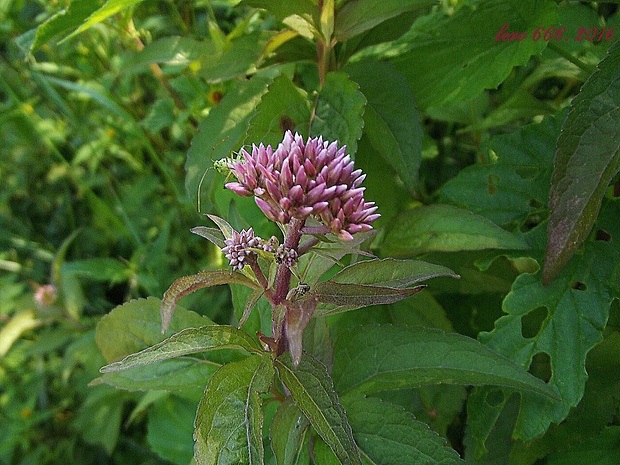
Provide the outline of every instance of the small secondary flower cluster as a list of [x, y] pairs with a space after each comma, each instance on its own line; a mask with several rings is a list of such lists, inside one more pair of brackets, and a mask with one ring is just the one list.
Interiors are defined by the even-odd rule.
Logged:
[[336, 142], [323, 141], [322, 137], [310, 138], [304, 143], [302, 136], [287, 131], [284, 138], [275, 151], [268, 145], [253, 146], [251, 154], [242, 149], [243, 159], [230, 164], [229, 168], [238, 181], [227, 183], [226, 187], [243, 196], [255, 196], [256, 203], [269, 219], [286, 225], [294, 218], [304, 221], [311, 215], [317, 216], [329, 230], [343, 239], [351, 240], [354, 233], [372, 229], [371, 223], [381, 216], [375, 213], [377, 208], [373, 202], [365, 202], [363, 194], [365, 188], [360, 186], [365, 177], [361, 170], [354, 170], [354, 164], [350, 156], [345, 154], [346, 146], [339, 148]]

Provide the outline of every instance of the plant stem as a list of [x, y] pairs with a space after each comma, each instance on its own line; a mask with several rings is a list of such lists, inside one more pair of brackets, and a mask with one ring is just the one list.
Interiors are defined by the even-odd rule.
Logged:
[[[279, 305], [285, 300], [289, 290], [291, 274], [291, 270], [282, 262], [278, 267], [276, 278], [273, 300], [274, 305]], [[297, 251], [302, 234], [301, 230], [306, 220], [301, 220], [293, 218], [289, 224], [284, 241], [284, 246], [285, 250], [293, 249]]]
[[573, 56], [573, 55], [556, 44], [550, 41], [548, 43], [548, 47], [559, 55], [566, 59], [587, 73], [590, 74], [594, 73], [597, 69], [597, 68], [584, 62]]

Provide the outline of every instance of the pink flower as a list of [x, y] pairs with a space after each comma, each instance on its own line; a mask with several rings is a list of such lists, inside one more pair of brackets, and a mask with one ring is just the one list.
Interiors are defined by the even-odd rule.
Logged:
[[287, 131], [284, 138], [275, 151], [269, 146], [253, 145], [251, 154], [242, 149], [243, 160], [231, 163], [230, 168], [238, 182], [226, 183], [226, 187], [243, 196], [254, 196], [256, 203], [269, 219], [286, 225], [293, 217], [303, 221], [312, 215], [319, 217], [329, 230], [343, 239], [350, 240], [354, 233], [372, 229], [371, 223], [381, 216], [374, 212], [378, 209], [373, 202], [365, 202], [363, 194], [365, 188], [360, 186], [365, 177], [361, 170], [354, 170], [354, 163], [346, 152], [346, 145], [339, 148], [336, 142], [323, 141], [322, 137], [310, 138], [304, 143], [302, 136]]
[[263, 246], [262, 245], [262, 238], [254, 236], [253, 228], [239, 232], [233, 230], [231, 238], [225, 240], [226, 245], [222, 250], [228, 260], [231, 267], [240, 270], [245, 266], [248, 257], [255, 255], [255, 252], [249, 249]]

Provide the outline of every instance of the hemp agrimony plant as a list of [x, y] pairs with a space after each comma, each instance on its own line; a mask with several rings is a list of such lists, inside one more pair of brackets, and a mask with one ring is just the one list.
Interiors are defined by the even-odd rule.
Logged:
[[[366, 176], [355, 165], [345, 146], [316, 137], [307, 139], [287, 131], [278, 146], [253, 145], [250, 152], [241, 149], [239, 158], [225, 162], [235, 180], [225, 186], [240, 196], [252, 197], [265, 216], [280, 227], [283, 237], [260, 238], [252, 227], [238, 231], [220, 217], [208, 215], [218, 228], [197, 227], [192, 230], [218, 246], [228, 261], [228, 270], [205, 271], [176, 280], [165, 294], [160, 305], [163, 333], [179, 325], [172, 313], [179, 298], [204, 287], [223, 284], [242, 285], [249, 289], [238, 326], [209, 324], [182, 329], [161, 342], [101, 368], [103, 381], [122, 387], [138, 387], [142, 368], [161, 363], [160, 374], [180, 368], [163, 365], [175, 359], [183, 365], [178, 375], [192, 365], [216, 367], [209, 377], [194, 420], [195, 461], [200, 464], [265, 464], [265, 442], [269, 442], [277, 463], [293, 464], [302, 456], [311, 457], [318, 463], [362, 464], [361, 456], [385, 455], [385, 444], [364, 442], [365, 431], [374, 426], [365, 416], [385, 414], [411, 432], [418, 428], [416, 420], [395, 406], [367, 396], [376, 392], [432, 383], [496, 384], [533, 392], [540, 396], [554, 397], [547, 385], [470, 338], [417, 327], [385, 325], [363, 327], [345, 337], [339, 347], [332, 342], [327, 318], [361, 307], [394, 303], [420, 292], [425, 286], [419, 282], [436, 277], [459, 277], [446, 267], [416, 260], [378, 259], [360, 247], [374, 234], [372, 223], [380, 217], [375, 203], [366, 201], [362, 184]], [[425, 428], [414, 436], [427, 442], [416, 447], [420, 454], [431, 453], [454, 464], [461, 460], [442, 438]], [[244, 324], [261, 299], [269, 303], [271, 334], [244, 332]], [[399, 353], [400, 344], [413, 348], [417, 356], [403, 358]], [[264, 434], [265, 410], [269, 410], [270, 432], [268, 440]], [[341, 260], [349, 256], [350, 266], [343, 266]]]

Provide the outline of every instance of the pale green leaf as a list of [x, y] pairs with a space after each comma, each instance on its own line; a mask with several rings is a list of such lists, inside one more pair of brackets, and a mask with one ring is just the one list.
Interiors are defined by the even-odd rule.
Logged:
[[66, 40], [88, 29], [94, 25], [101, 22], [124, 9], [139, 3], [144, 0], [108, 0], [105, 4], [91, 14], [84, 22], [81, 26], [63, 40]]
[[123, 359], [105, 366], [99, 370], [103, 373], [116, 372], [150, 364], [160, 361], [214, 349], [228, 348], [239, 349], [249, 352], [261, 352], [260, 344], [246, 333], [232, 326], [218, 325], [210, 325], [197, 328], [187, 328], [175, 334], [161, 342], [136, 353], [129, 355]]
[[271, 445], [278, 465], [295, 465], [298, 457], [308, 429], [309, 423], [306, 417], [290, 398], [280, 404], [273, 418], [270, 430]]

